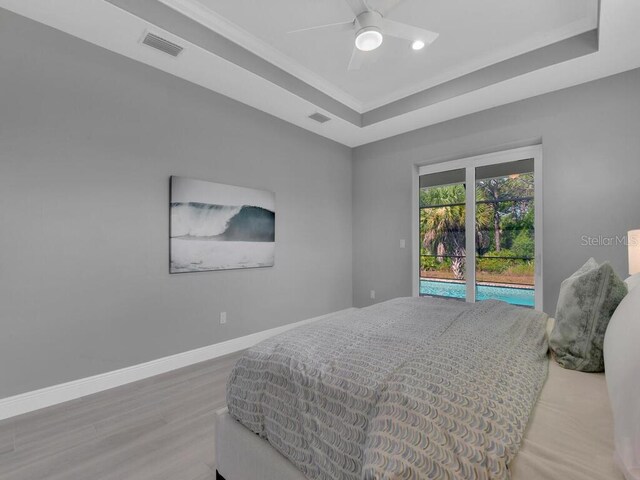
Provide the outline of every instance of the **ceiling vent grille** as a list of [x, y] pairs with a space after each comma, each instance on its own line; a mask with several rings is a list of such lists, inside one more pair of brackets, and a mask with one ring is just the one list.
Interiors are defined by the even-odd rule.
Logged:
[[176, 57], [182, 52], [184, 48], [178, 45], [163, 38], [152, 33], [147, 33], [143, 39], [142, 43], [163, 52], [172, 56]]
[[314, 113], [307, 118], [309, 118], [319, 123], [324, 123], [330, 120], [330, 118], [320, 113], [316, 112], [317, 113]]

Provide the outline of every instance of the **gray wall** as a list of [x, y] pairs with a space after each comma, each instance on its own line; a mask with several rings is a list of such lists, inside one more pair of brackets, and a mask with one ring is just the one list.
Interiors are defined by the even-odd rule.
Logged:
[[[352, 306], [351, 150], [204, 89], [0, 9], [0, 398], [143, 362]], [[168, 274], [168, 187], [171, 174], [275, 191], [277, 207], [276, 265], [272, 268], [176, 275]], [[219, 311], [228, 311], [228, 325], [219, 325]]]
[[[582, 236], [609, 236], [625, 235], [628, 229], [640, 227], [640, 69], [623, 74], [464, 117], [357, 148], [354, 152], [353, 180], [354, 305], [360, 307], [373, 302], [369, 297], [370, 290], [376, 290], [376, 301], [412, 294], [412, 260], [409, 242], [411, 236], [412, 166], [459, 158], [543, 142], [544, 233], [543, 238], [544, 310], [554, 313], [560, 283], [592, 255], [599, 261], [609, 260], [620, 275], [627, 275], [627, 253], [625, 245], [582, 247]], [[399, 249], [399, 239], [407, 239], [407, 249]]]

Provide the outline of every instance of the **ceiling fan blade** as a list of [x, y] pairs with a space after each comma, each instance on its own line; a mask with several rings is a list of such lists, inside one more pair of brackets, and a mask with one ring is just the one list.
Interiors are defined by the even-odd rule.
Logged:
[[381, 23], [381, 27], [384, 34], [411, 41], [422, 40], [425, 44], [427, 46], [434, 42], [438, 38], [439, 34], [425, 29], [383, 18]]
[[352, 19], [351, 21], [341, 22], [322, 25], [315, 26], [293, 30], [287, 32], [288, 34], [305, 32], [308, 31], [326, 29], [350, 30], [353, 26], [354, 22]]
[[386, 16], [398, 6], [406, 0], [387, 0], [387, 4], [386, 8], [380, 9], [378, 9], [379, 13], [384, 17]]
[[379, 49], [374, 50], [365, 52], [358, 49], [354, 46], [354, 47], [348, 68], [349, 71], [358, 70], [362, 68], [363, 66], [367, 66], [378, 61], [379, 57]]
[[370, 9], [367, 4], [365, 0], [345, 0], [345, 1], [349, 6], [352, 11], [356, 17], [363, 13], [369, 11]]
[[355, 70], [359, 70], [364, 60], [365, 56], [365, 51], [364, 53], [354, 46], [353, 50], [348, 66], [349, 71]]

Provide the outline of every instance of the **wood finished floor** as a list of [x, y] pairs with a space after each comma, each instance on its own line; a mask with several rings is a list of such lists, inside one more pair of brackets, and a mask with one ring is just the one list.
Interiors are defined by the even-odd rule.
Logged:
[[215, 449], [214, 412], [225, 405], [225, 387], [227, 378], [240, 353], [237, 353], [44, 409], [0, 422], [0, 480], [215, 480], [214, 453]]

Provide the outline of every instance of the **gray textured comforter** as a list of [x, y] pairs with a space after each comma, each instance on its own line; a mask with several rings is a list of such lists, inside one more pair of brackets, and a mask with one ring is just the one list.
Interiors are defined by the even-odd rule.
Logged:
[[228, 381], [227, 400], [230, 414], [255, 433], [265, 438], [310, 479], [485, 479], [510, 477], [508, 466], [518, 450], [529, 416], [547, 375], [546, 315], [492, 300], [475, 304], [431, 298], [401, 298], [331, 317], [281, 334], [248, 350], [236, 364]]

